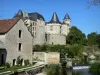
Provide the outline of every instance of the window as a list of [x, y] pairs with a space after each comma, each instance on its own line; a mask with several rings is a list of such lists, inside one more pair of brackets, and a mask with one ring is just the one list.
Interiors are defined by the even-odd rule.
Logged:
[[19, 43], [19, 51], [21, 51], [21, 43]]
[[19, 38], [21, 38], [21, 30], [19, 30]]
[[50, 26], [50, 30], [52, 31], [53, 30], [53, 26]]
[[36, 31], [35, 33], [35, 38], [36, 36]]
[[60, 28], [60, 34], [62, 30], [62, 29], [61, 25]]
[[33, 26], [33, 30], [34, 32], [34, 28]]

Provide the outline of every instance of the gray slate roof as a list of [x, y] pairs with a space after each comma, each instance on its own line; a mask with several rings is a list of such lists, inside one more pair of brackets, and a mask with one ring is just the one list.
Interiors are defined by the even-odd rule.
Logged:
[[32, 13], [28, 13], [29, 19], [32, 20], [36, 21], [38, 19], [43, 19], [41, 20], [45, 21], [44, 17], [40, 14], [36, 12]]
[[14, 15], [14, 19], [16, 17], [23, 17], [23, 13], [22, 10], [19, 10], [17, 14]]
[[63, 20], [66, 19], [70, 19], [70, 18], [68, 14], [69, 13], [67, 13], [64, 18]]
[[58, 16], [57, 16], [56, 12], [54, 12], [52, 18], [50, 22], [47, 23], [61, 23], [59, 20]]
[[44, 17], [40, 14], [36, 12], [30, 13], [28, 13], [28, 17], [23, 17], [23, 13], [22, 10], [19, 10], [17, 14], [15, 14], [14, 18], [19, 17], [23, 19], [25, 19], [29, 18], [31, 20], [36, 21], [38, 18], [40, 20], [41, 18], [44, 22], [45, 21]]

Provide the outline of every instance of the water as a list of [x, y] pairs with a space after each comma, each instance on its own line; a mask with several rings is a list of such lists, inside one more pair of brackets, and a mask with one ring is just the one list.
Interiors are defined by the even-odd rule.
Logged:
[[62, 73], [63, 71], [63, 75], [92, 75], [89, 71], [89, 69], [79, 69], [81, 70], [77, 69], [78, 70], [67, 69], [63, 68]]
[[73, 70], [73, 75], [76, 75], [74, 74], [79, 75], [92, 75], [89, 71], [89, 69], [81, 69], [79, 70]]

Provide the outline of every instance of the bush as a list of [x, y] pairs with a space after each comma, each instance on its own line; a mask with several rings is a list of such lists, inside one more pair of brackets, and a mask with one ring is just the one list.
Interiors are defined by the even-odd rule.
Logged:
[[47, 65], [45, 69], [46, 74], [49, 75], [62, 75], [61, 66], [57, 64], [49, 64], [51, 65]]
[[10, 68], [10, 64], [7, 62], [6, 61], [5, 66], [6, 68]]
[[19, 55], [17, 58], [17, 65], [19, 66], [21, 63], [21, 59]]
[[22, 66], [23, 57], [22, 59], [19, 55], [17, 58], [17, 64], [18, 66]]
[[91, 72], [98, 75], [99, 73], [100, 75], [100, 63], [93, 63], [95, 64], [91, 64], [90, 67], [90, 72]]
[[30, 63], [28, 59], [26, 59], [25, 61], [24, 59], [25, 66], [31, 65], [30, 64]]

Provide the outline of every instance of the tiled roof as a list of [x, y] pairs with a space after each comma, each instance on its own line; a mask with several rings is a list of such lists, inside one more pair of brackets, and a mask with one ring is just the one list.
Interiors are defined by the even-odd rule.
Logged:
[[20, 18], [14, 18], [12, 19], [0, 20], [0, 34], [3, 34], [7, 32], [18, 22]]

